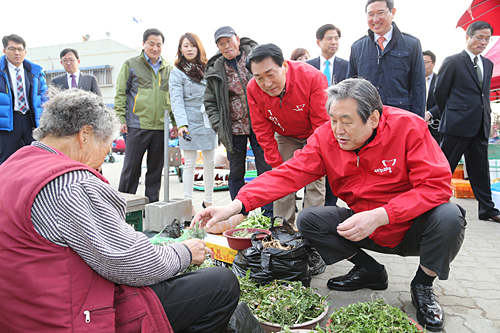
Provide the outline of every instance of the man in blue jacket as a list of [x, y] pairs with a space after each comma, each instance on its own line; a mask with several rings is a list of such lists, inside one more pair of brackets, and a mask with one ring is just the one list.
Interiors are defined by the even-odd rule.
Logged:
[[42, 67], [25, 59], [26, 52], [26, 43], [19, 35], [11, 34], [2, 38], [4, 56], [0, 57], [0, 164], [2, 163], [18, 149], [25, 145], [29, 145], [33, 141], [32, 130], [38, 126], [40, 117], [42, 112], [42, 105], [46, 100], [47, 85], [45, 79]]
[[368, 34], [352, 44], [347, 77], [359, 77], [369, 80], [377, 89], [384, 105], [392, 106], [410, 111], [424, 118], [426, 97], [425, 74], [421, 45], [418, 39], [408, 34], [401, 32], [393, 21], [396, 10], [394, 6], [394, 0], [368, 0], [365, 9], [367, 16], [367, 22], [369, 27]]

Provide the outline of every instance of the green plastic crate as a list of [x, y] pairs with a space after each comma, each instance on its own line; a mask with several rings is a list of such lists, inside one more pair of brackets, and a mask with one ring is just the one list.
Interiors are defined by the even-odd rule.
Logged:
[[132, 226], [133, 226], [136, 231], [143, 231], [143, 212], [144, 211], [141, 210], [137, 211], [126, 213], [126, 223]]

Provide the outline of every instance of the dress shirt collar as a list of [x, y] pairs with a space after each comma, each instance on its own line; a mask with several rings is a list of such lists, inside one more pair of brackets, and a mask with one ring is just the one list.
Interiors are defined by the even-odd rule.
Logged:
[[[465, 50], [471, 59], [472, 62], [474, 62], [474, 58], [477, 56], [471, 52], [466, 48]], [[479, 55], [477, 55], [478, 59], [479, 60], [477, 61], [482, 63], [482, 57], [479, 53]]]
[[389, 43], [392, 38], [393, 34], [393, 25], [391, 25], [391, 28], [389, 32], [382, 36], [377, 34], [378, 33], [374, 33], [374, 37], [375, 41], [377, 41], [379, 37], [384, 37], [385, 39], [384, 43], [384, 47]]
[[433, 71], [432, 73], [427, 76], [426, 78], [430, 81], [432, 81], [432, 79], [434, 75]]
[[[80, 75], [80, 71], [78, 70], [74, 73], [72, 74], [74, 74], [77, 81], [78, 82]], [[69, 73], [67, 73], [67, 77], [69, 81], [70, 80], [73, 78], [71, 78], [71, 74]]]
[[157, 62], [153, 65], [151, 60], [144, 51], [144, 54], [145, 58], [148, 63], [149, 64], [153, 67], [159, 67], [161, 65], [162, 61], [162, 57], [160, 56]]
[[7, 62], [9, 70], [9, 71], [15, 75], [16, 73], [16, 68], [19, 68], [24, 78], [24, 70], [23, 63], [18, 67], [9, 62], [7, 58]]
[[332, 66], [333, 66], [335, 59], [335, 55], [330, 58], [331, 59], [326, 59], [321, 53], [320, 56], [320, 65], [325, 65], [325, 61], [328, 60]]

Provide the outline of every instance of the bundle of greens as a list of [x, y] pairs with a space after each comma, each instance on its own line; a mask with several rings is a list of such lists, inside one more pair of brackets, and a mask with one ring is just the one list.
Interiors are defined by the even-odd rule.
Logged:
[[387, 304], [382, 298], [371, 302], [361, 302], [337, 309], [333, 312], [328, 321], [327, 326], [328, 331], [332, 333], [377, 332], [386, 333], [406, 332], [404, 333], [420, 332], [416, 325], [410, 322], [408, 315], [398, 308]]
[[327, 305], [326, 297], [315, 293], [315, 289], [303, 287], [301, 282], [277, 281], [265, 286], [256, 285], [250, 278], [249, 271], [244, 278], [238, 278], [240, 282], [240, 301], [247, 303], [251, 311], [259, 320], [281, 325], [283, 327], [287, 325], [291, 326], [304, 323], [315, 319], [321, 315]]
[[269, 229], [271, 226], [271, 220], [270, 218], [265, 216], [261, 213], [253, 215], [250, 215], [241, 223], [236, 227], [241, 228], [250, 228]]
[[178, 274], [180, 274], [187, 273], [197, 271], [206, 268], [213, 267], [215, 266], [213, 263], [212, 259], [210, 258], [210, 254], [207, 254], [205, 259], [203, 263], [199, 265], [189, 265], [185, 270]]
[[188, 239], [204, 239], [207, 235], [207, 233], [205, 229], [204, 228], [200, 228], [200, 223], [198, 222], [196, 222], [194, 226], [190, 229], [190, 233], [188, 237]]

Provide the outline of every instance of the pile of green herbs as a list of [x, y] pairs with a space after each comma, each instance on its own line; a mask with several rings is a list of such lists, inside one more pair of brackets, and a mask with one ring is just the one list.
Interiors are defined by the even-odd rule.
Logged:
[[409, 319], [408, 315], [398, 308], [388, 304], [381, 298], [374, 301], [368, 302], [361, 302], [344, 307], [335, 310], [330, 317], [329, 323], [327, 327], [331, 333], [353, 333], [366, 332], [389, 333], [404, 332], [406, 333], [419, 332], [419, 330]]
[[252, 228], [265, 229], [269, 229], [271, 226], [271, 220], [270, 218], [263, 215], [261, 214], [263, 213], [257, 213], [259, 214], [250, 215], [241, 223], [236, 227], [241, 228]]
[[180, 274], [192, 272], [197, 271], [202, 269], [211, 267], [215, 267], [215, 266], [212, 259], [210, 258], [210, 254], [207, 254], [205, 259], [203, 263], [199, 265], [195, 265], [191, 264], [183, 271], [178, 274]]
[[[200, 228], [199, 221], [190, 229], [186, 229], [181, 231], [182, 234], [181, 237], [175, 239], [163, 237], [159, 238], [154, 244], [160, 246], [165, 246], [176, 243], [181, 242], [188, 239], [204, 239], [207, 234], [206, 229]], [[197, 271], [198, 270], [211, 267], [214, 267], [213, 261], [208, 253], [203, 263], [199, 265], [190, 265], [183, 271], [178, 274], [180, 274]]]
[[[321, 328], [320, 327], [318, 323], [317, 326], [313, 329], [315, 330], [301, 330], [301, 333], [327, 333], [326, 331]], [[289, 326], [287, 325], [285, 325], [280, 332], [281, 333], [293, 333]]]
[[327, 305], [326, 297], [316, 293], [314, 288], [309, 288], [303, 287], [301, 281], [274, 281], [273, 283], [263, 286], [257, 285], [249, 278], [249, 271], [244, 278], [238, 278], [240, 283], [240, 301], [246, 303], [254, 315], [261, 321], [269, 322], [275, 324], [292, 326], [310, 321], [315, 319], [321, 315]]

